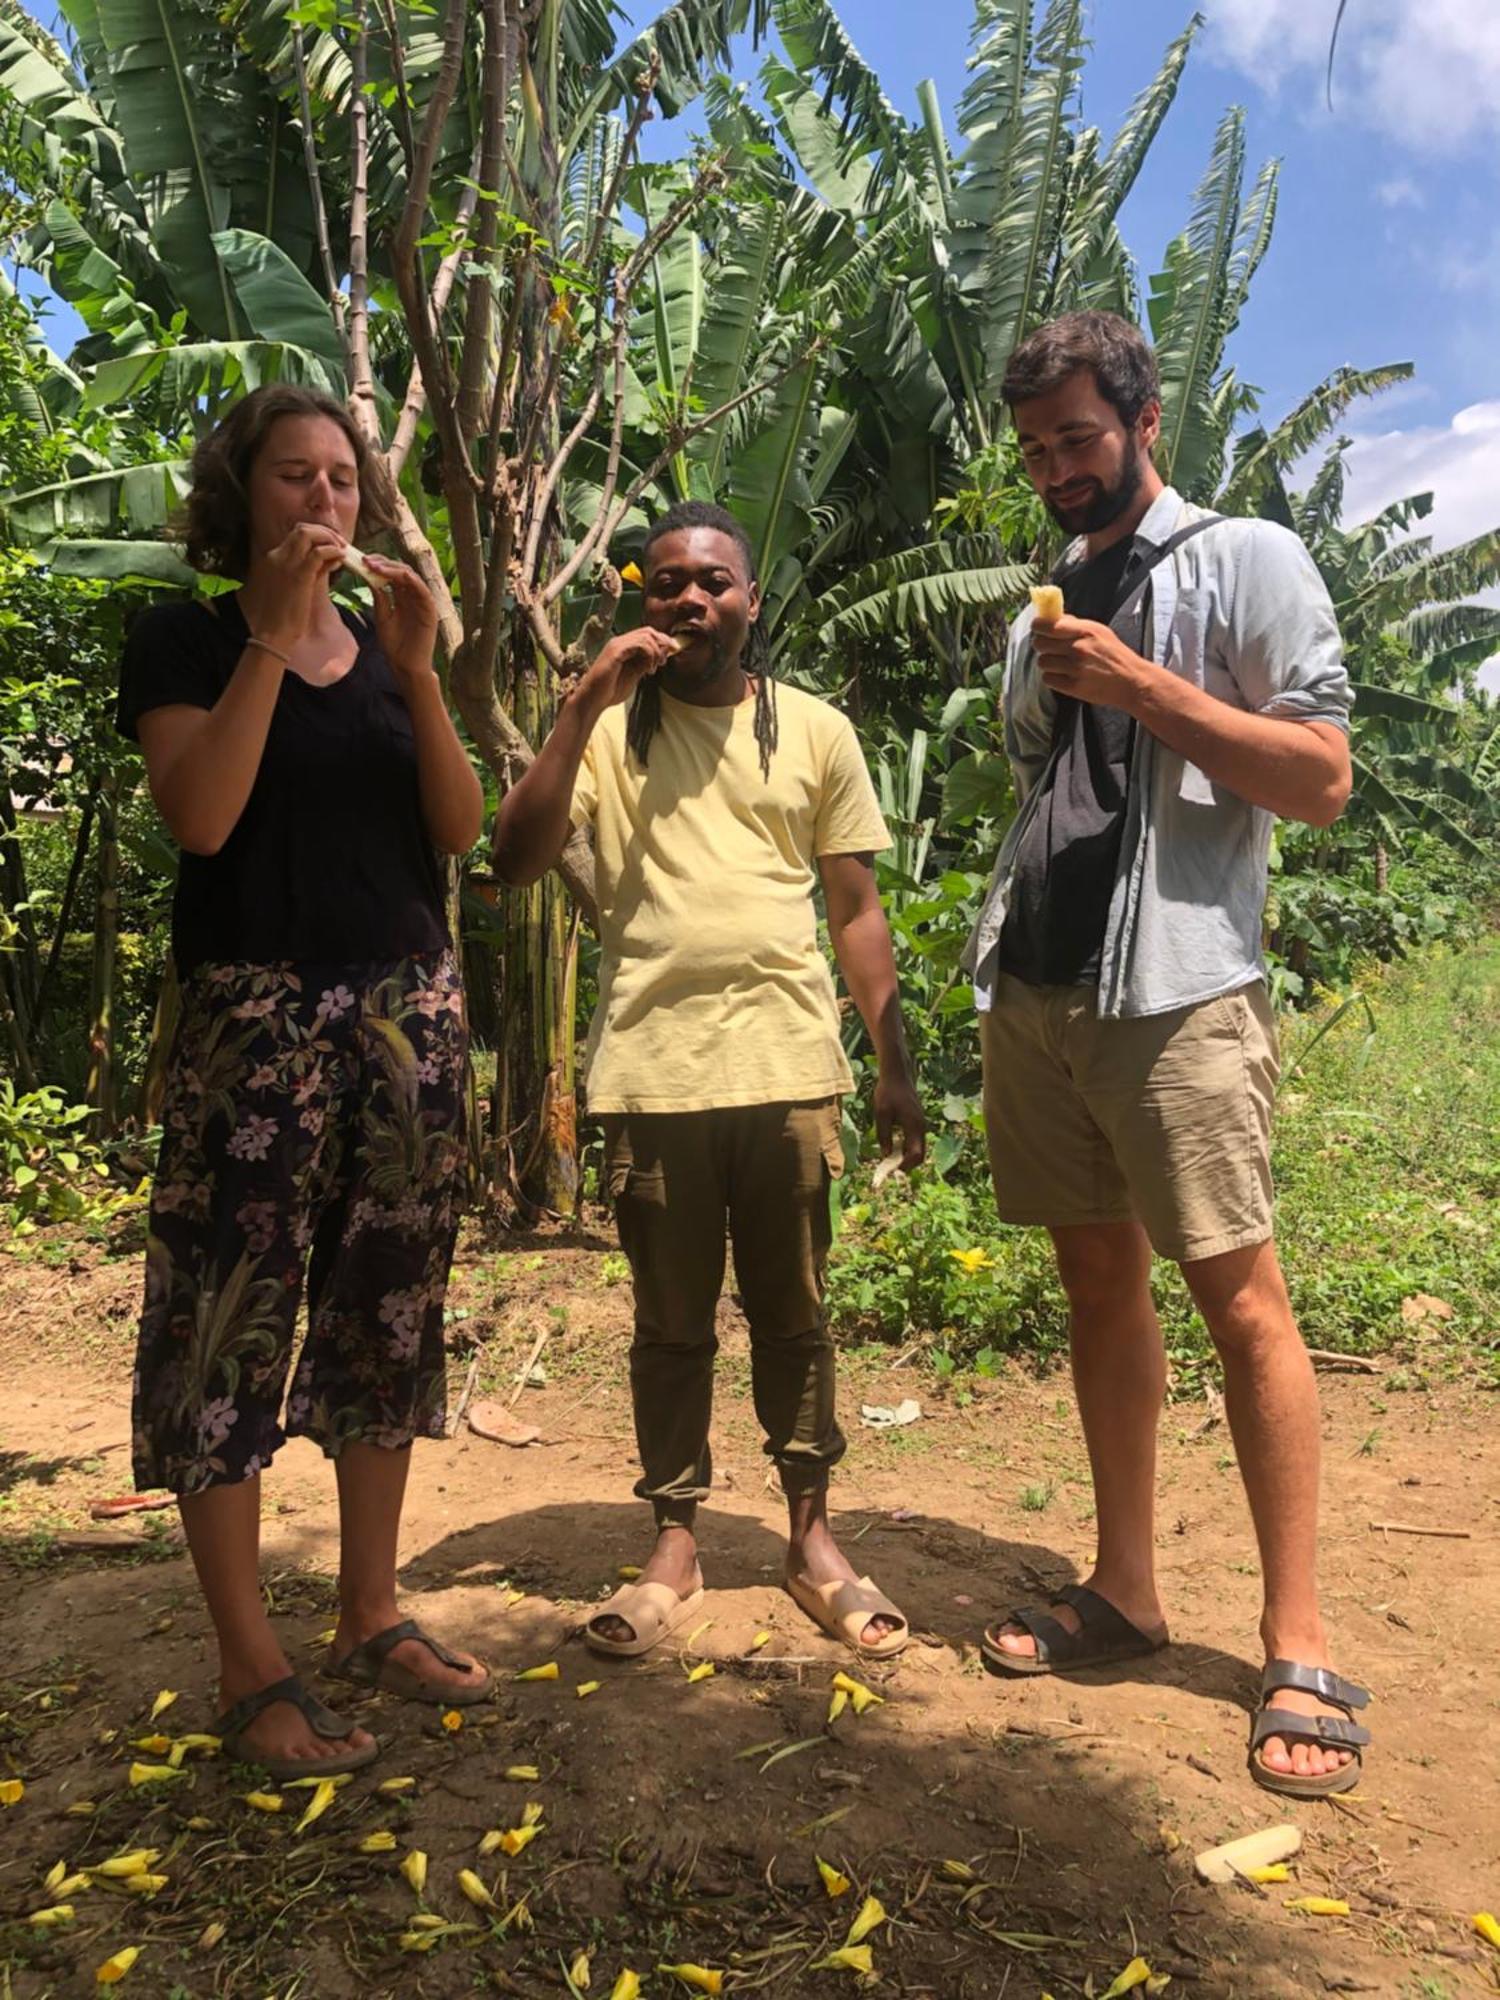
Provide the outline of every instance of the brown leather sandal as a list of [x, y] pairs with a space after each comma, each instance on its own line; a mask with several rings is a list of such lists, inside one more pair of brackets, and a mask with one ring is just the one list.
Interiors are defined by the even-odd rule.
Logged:
[[[1263, 1671], [1261, 1704], [1252, 1721], [1248, 1754], [1249, 1771], [1256, 1783], [1273, 1793], [1294, 1798], [1315, 1799], [1340, 1794], [1357, 1786], [1362, 1775], [1362, 1750], [1373, 1741], [1370, 1730], [1352, 1719], [1354, 1711], [1365, 1709], [1371, 1698], [1368, 1692], [1330, 1669], [1273, 1659]], [[1315, 1742], [1322, 1748], [1347, 1749], [1353, 1753], [1349, 1762], [1317, 1776], [1276, 1771], [1266, 1766], [1258, 1754], [1261, 1744], [1271, 1736]], [[1344, 1711], [1338, 1716], [1306, 1715], [1264, 1704], [1268, 1697], [1283, 1689], [1307, 1693]]]
[[336, 1662], [330, 1658], [324, 1670], [330, 1677], [388, 1691], [406, 1700], [440, 1703], [451, 1708], [472, 1705], [489, 1698], [493, 1678], [481, 1667], [484, 1678], [479, 1684], [463, 1687], [429, 1681], [388, 1656], [398, 1644], [415, 1639], [444, 1665], [460, 1670], [470, 1665], [427, 1633], [416, 1621], [407, 1619], [369, 1638]]

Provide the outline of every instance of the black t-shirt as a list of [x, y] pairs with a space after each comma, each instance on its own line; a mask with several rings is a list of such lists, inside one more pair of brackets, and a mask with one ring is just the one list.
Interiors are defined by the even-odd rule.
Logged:
[[[284, 672], [261, 761], [246, 807], [218, 854], [182, 853], [174, 905], [172, 943], [178, 969], [185, 974], [201, 963], [303, 961], [323, 965], [372, 963], [444, 948], [448, 941], [440, 870], [421, 817], [413, 725], [391, 667], [368, 625], [345, 613], [359, 646], [354, 663], [338, 682], [315, 688], [290, 671]], [[124, 647], [116, 722], [122, 734], [134, 738], [139, 717], [152, 708], [181, 703], [211, 710], [227, 686], [249, 635], [236, 598], [226, 595], [213, 601], [154, 605], [139, 616]]]
[[[1062, 696], [1054, 719], [1053, 744], [1060, 749], [1017, 856], [1015, 876], [999, 946], [998, 968], [1032, 985], [1076, 986], [1098, 983], [1103, 943], [1123, 832], [1134, 721], [1122, 711]], [[1068, 615], [1107, 623], [1134, 552], [1131, 536], [1060, 579]]]

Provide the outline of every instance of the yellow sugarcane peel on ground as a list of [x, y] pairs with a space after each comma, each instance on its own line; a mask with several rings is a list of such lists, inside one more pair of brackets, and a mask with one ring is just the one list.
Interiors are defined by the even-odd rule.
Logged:
[[508, 1856], [514, 1857], [520, 1854], [542, 1829], [534, 1823], [509, 1829], [502, 1833], [499, 1845]]
[[844, 1689], [835, 1689], [832, 1694], [827, 1714], [827, 1721], [830, 1725], [839, 1718], [848, 1705], [849, 1697]]
[[222, 1941], [227, 1931], [227, 1924], [221, 1920], [214, 1920], [207, 1925], [197, 1940], [197, 1946], [200, 1950], [209, 1951], [215, 1949]]
[[457, 1879], [461, 1892], [471, 1903], [481, 1908], [492, 1909], [497, 1907], [494, 1896], [475, 1871], [464, 1869], [458, 1872]]
[[611, 1990], [609, 2000], [638, 2000], [641, 1993], [641, 1983], [639, 1977], [633, 1970], [625, 1969], [618, 1976]]
[[1290, 1869], [1285, 1863], [1277, 1863], [1249, 1869], [1244, 1872], [1250, 1882], [1262, 1886], [1284, 1883], [1290, 1880]]
[[560, 1667], [555, 1660], [538, 1666], [518, 1671], [513, 1678], [519, 1682], [554, 1681], [560, 1678]]
[[420, 1850], [410, 1850], [400, 1865], [401, 1872], [417, 1896], [423, 1895], [427, 1878], [428, 1858], [425, 1852]]
[[265, 1813], [280, 1813], [284, 1808], [284, 1801], [279, 1794], [257, 1791], [243, 1795], [244, 1802], [254, 1810]]
[[589, 1990], [591, 1983], [590, 1953], [586, 1950], [580, 1950], [575, 1956], [568, 1970], [568, 1977], [574, 1986], [582, 1990]]
[[981, 1879], [973, 1868], [959, 1860], [946, 1858], [941, 1865], [941, 1871], [949, 1879], [959, 1883], [970, 1884], [976, 1883]]
[[631, 1564], [623, 1564], [618, 1567], [617, 1575], [620, 1580], [630, 1582], [638, 1580], [643, 1573], [641, 1567]]
[[26, 1920], [29, 1925], [38, 1928], [50, 1928], [75, 1921], [75, 1908], [70, 1902], [61, 1903], [31, 1913]]
[[847, 1946], [858, 1945], [879, 1926], [887, 1921], [887, 1913], [878, 1898], [869, 1895], [864, 1901], [850, 1928], [846, 1941]]
[[172, 1747], [172, 1739], [165, 1734], [155, 1733], [132, 1740], [132, 1747], [154, 1757], [164, 1757]]
[[871, 1977], [874, 1972], [872, 1948], [867, 1945], [847, 1945], [835, 1950], [813, 1964], [810, 1970], [841, 1969], [848, 1970]]
[[456, 1733], [463, 1729], [465, 1719], [461, 1711], [456, 1709], [448, 1709], [441, 1715], [441, 1726], [447, 1733]]
[[341, 1773], [328, 1777], [320, 1776], [315, 1772], [311, 1775], [283, 1781], [283, 1789], [298, 1789], [313, 1790], [322, 1785], [328, 1785], [337, 1790], [343, 1788], [352, 1782], [352, 1773]]
[[675, 1964], [658, 1964], [658, 1971], [675, 1977], [691, 1988], [712, 1995], [722, 1994], [724, 1975], [722, 1971], [705, 1967], [689, 1961]]
[[124, 1878], [147, 1871], [160, 1855], [160, 1849], [144, 1848], [120, 1853], [95, 1866], [90, 1873], [112, 1879]]
[[158, 1763], [147, 1763], [136, 1761], [130, 1767], [128, 1779], [131, 1788], [166, 1782], [184, 1777], [186, 1773], [182, 1768], [168, 1764]]
[[770, 1642], [773, 1636], [772, 1632], [768, 1630], [762, 1630], [757, 1632], [746, 1650], [751, 1653], [759, 1651]]
[[703, 1661], [691, 1668], [687, 1673], [686, 1677], [689, 1685], [695, 1684], [714, 1676], [716, 1670], [713, 1661]]
[[538, 1782], [540, 1778], [539, 1768], [534, 1765], [514, 1765], [506, 1769], [503, 1774], [506, 1781], [526, 1783]]
[[602, 1683], [596, 1680], [591, 1680], [577, 1685], [575, 1691], [577, 1698], [581, 1699], [589, 1697], [600, 1689]]
[[1341, 1899], [1316, 1896], [1305, 1896], [1286, 1900], [1283, 1907], [1305, 1914], [1323, 1916], [1348, 1916], [1350, 1912], [1348, 1902]]
[[384, 1853], [394, 1851], [398, 1841], [392, 1831], [382, 1829], [370, 1833], [359, 1841], [358, 1846], [360, 1852], [368, 1854]]
[[831, 1686], [847, 1695], [857, 1716], [862, 1715], [869, 1706], [883, 1704], [884, 1699], [867, 1686], [841, 1671], [834, 1675]]
[[117, 1983], [127, 1975], [140, 1956], [140, 1947], [128, 1946], [115, 1953], [98, 1967], [95, 1974], [96, 1984], [109, 1985]]
[[1479, 1911], [1472, 1919], [1473, 1929], [1482, 1939], [1496, 1949], [1500, 1951], [1500, 1923], [1492, 1913]]
[[156, 1697], [152, 1707], [149, 1719], [153, 1723], [169, 1708], [178, 1700], [178, 1692], [170, 1689], [163, 1689]]
[[325, 1813], [335, 1798], [338, 1788], [335, 1780], [325, 1779], [316, 1784], [311, 1799], [295, 1829], [298, 1834], [304, 1831]]
[[169, 1884], [167, 1875], [144, 1872], [124, 1879], [122, 1886], [127, 1892], [149, 1900]]
[[205, 1816], [200, 1815], [187, 1819], [186, 1824], [188, 1829], [197, 1832], [204, 1832], [212, 1830], [213, 1822]]
[[376, 1788], [381, 1794], [392, 1795], [414, 1788], [417, 1779], [410, 1776], [395, 1776], [380, 1782]]
[[19, 1803], [24, 1796], [25, 1790], [24, 1782], [18, 1779], [0, 1780], [0, 1806], [11, 1807]]
[[815, 1856], [816, 1865], [825, 1890], [830, 1899], [836, 1899], [848, 1893], [852, 1886], [850, 1878], [821, 1858]]

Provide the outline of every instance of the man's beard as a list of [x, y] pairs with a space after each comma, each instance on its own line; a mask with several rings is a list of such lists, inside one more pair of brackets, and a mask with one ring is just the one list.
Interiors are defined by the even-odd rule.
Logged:
[[1089, 535], [1097, 533], [1113, 524], [1138, 496], [1144, 476], [1144, 453], [1132, 435], [1127, 439], [1126, 454], [1118, 478], [1113, 486], [1101, 489], [1092, 499], [1072, 508], [1058, 508], [1049, 501], [1043, 503], [1058, 525], [1072, 535]]

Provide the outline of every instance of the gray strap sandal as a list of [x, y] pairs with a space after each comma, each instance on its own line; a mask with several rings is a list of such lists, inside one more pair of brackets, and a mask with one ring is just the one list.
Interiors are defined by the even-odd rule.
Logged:
[[490, 1697], [493, 1679], [482, 1667], [483, 1680], [467, 1687], [430, 1682], [389, 1656], [396, 1646], [412, 1639], [426, 1648], [442, 1664], [461, 1671], [471, 1664], [441, 1644], [413, 1620], [407, 1619], [371, 1637], [336, 1662], [330, 1659], [325, 1670], [331, 1677], [384, 1690], [411, 1701], [438, 1702], [455, 1708], [472, 1705]]
[[[1334, 1670], [1274, 1659], [1264, 1668], [1260, 1706], [1252, 1722], [1248, 1754], [1249, 1771], [1256, 1783], [1273, 1793], [1300, 1799], [1316, 1799], [1346, 1792], [1358, 1784], [1362, 1774], [1362, 1750], [1373, 1741], [1370, 1730], [1352, 1719], [1354, 1712], [1365, 1708], [1371, 1699], [1368, 1691], [1341, 1677]], [[1317, 1743], [1320, 1747], [1352, 1751], [1350, 1761], [1318, 1776], [1277, 1772], [1266, 1766], [1258, 1753], [1261, 1745], [1271, 1736]], [[1278, 1689], [1305, 1692], [1343, 1711], [1340, 1716], [1306, 1715], [1264, 1704]]]
[[232, 1758], [259, 1767], [278, 1783], [306, 1777], [331, 1777], [363, 1769], [379, 1755], [379, 1741], [329, 1758], [267, 1756], [244, 1740], [244, 1731], [269, 1707], [284, 1702], [299, 1709], [316, 1735], [332, 1742], [347, 1737], [356, 1726], [327, 1707], [304, 1687], [298, 1676], [291, 1675], [236, 1702], [215, 1722], [214, 1731], [221, 1739], [224, 1752]]
[[[1076, 1633], [1046, 1612], [1022, 1606], [996, 1622], [981, 1637], [981, 1652], [987, 1667], [1005, 1674], [1025, 1676], [1073, 1671], [1152, 1654], [1169, 1643], [1165, 1627], [1153, 1635], [1137, 1627], [1103, 1597], [1084, 1585], [1074, 1584], [1060, 1590], [1050, 1602], [1072, 1608], [1081, 1623]], [[999, 1642], [1006, 1624], [1019, 1625], [1035, 1641], [1035, 1656], [1012, 1653]]]

